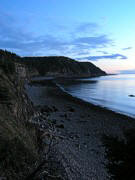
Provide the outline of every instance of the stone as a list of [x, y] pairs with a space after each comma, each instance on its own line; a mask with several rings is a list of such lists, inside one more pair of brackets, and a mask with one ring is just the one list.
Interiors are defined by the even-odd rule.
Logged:
[[59, 128], [64, 128], [64, 125], [62, 124], [55, 126]]
[[129, 95], [129, 97], [135, 97], [135, 95], [131, 95], [133, 94]]

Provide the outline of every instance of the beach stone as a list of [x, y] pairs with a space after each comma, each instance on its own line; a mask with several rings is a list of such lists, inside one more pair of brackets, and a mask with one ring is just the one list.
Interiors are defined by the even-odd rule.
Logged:
[[64, 114], [64, 117], [67, 118], [67, 114]]
[[80, 120], [79, 123], [86, 123], [88, 121], [82, 120]]
[[129, 97], [135, 97], [135, 95], [131, 95], [133, 94], [129, 95]]
[[75, 138], [79, 138], [81, 137], [77, 134], [76, 133]]
[[90, 134], [88, 133], [86, 134], [84, 135], [86, 136], [90, 136]]
[[55, 126], [59, 128], [64, 128], [64, 125], [62, 124]]
[[55, 124], [56, 124], [56, 120], [53, 120], [52, 123]]
[[66, 113], [62, 115], [60, 115], [60, 117], [64, 117], [67, 118], [67, 114]]
[[68, 110], [71, 112], [75, 112], [75, 109], [71, 108]]
[[55, 112], [59, 110], [54, 106], [52, 106], [52, 107], [54, 111]]
[[45, 107], [41, 108], [41, 113], [45, 113], [44, 112], [48, 113], [53, 112], [53, 109], [48, 106], [43, 106]]

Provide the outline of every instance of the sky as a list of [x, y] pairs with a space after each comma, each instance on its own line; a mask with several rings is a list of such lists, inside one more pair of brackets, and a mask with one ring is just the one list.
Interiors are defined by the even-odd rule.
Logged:
[[81, 61], [88, 61], [93, 63], [97, 66], [109, 73], [131, 73], [135, 72], [135, 0], [60, 0], [0, 0], [0, 48], [14, 52], [21, 56], [51, 56], [49, 55], [66, 56]]

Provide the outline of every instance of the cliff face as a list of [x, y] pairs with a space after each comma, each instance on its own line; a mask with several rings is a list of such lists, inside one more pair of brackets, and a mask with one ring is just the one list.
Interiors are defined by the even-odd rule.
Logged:
[[26, 57], [21, 59], [21, 61], [25, 64], [26, 64], [29, 69], [33, 69], [38, 71], [40, 75], [52, 76], [57, 77], [61, 76], [64, 77], [86, 77], [99, 76], [106, 75], [106, 73], [97, 67], [93, 64], [89, 62], [79, 62], [69, 58], [60, 56], [60, 57], [55, 56], [49, 57]]
[[8, 179], [24, 179], [30, 172], [39, 158], [38, 151], [37, 135], [37, 131], [35, 127], [28, 122], [29, 118], [33, 115], [34, 111], [31, 103], [27, 97], [24, 90], [24, 79], [26, 79], [26, 72], [24, 67], [19, 64], [14, 63], [15, 55], [4, 51], [0, 51], [0, 176], [5, 177]]

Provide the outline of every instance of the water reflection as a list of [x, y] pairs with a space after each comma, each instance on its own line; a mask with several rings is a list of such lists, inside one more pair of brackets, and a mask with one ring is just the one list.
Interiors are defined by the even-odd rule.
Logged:
[[135, 95], [135, 75], [123, 75], [107, 76], [95, 78], [87, 79], [80, 79], [74, 82], [72, 80], [70, 83], [64, 84], [63, 85], [66, 90], [67, 91], [73, 95], [78, 97], [86, 101], [109, 108], [116, 111], [135, 117], [135, 97], [128, 95]]

